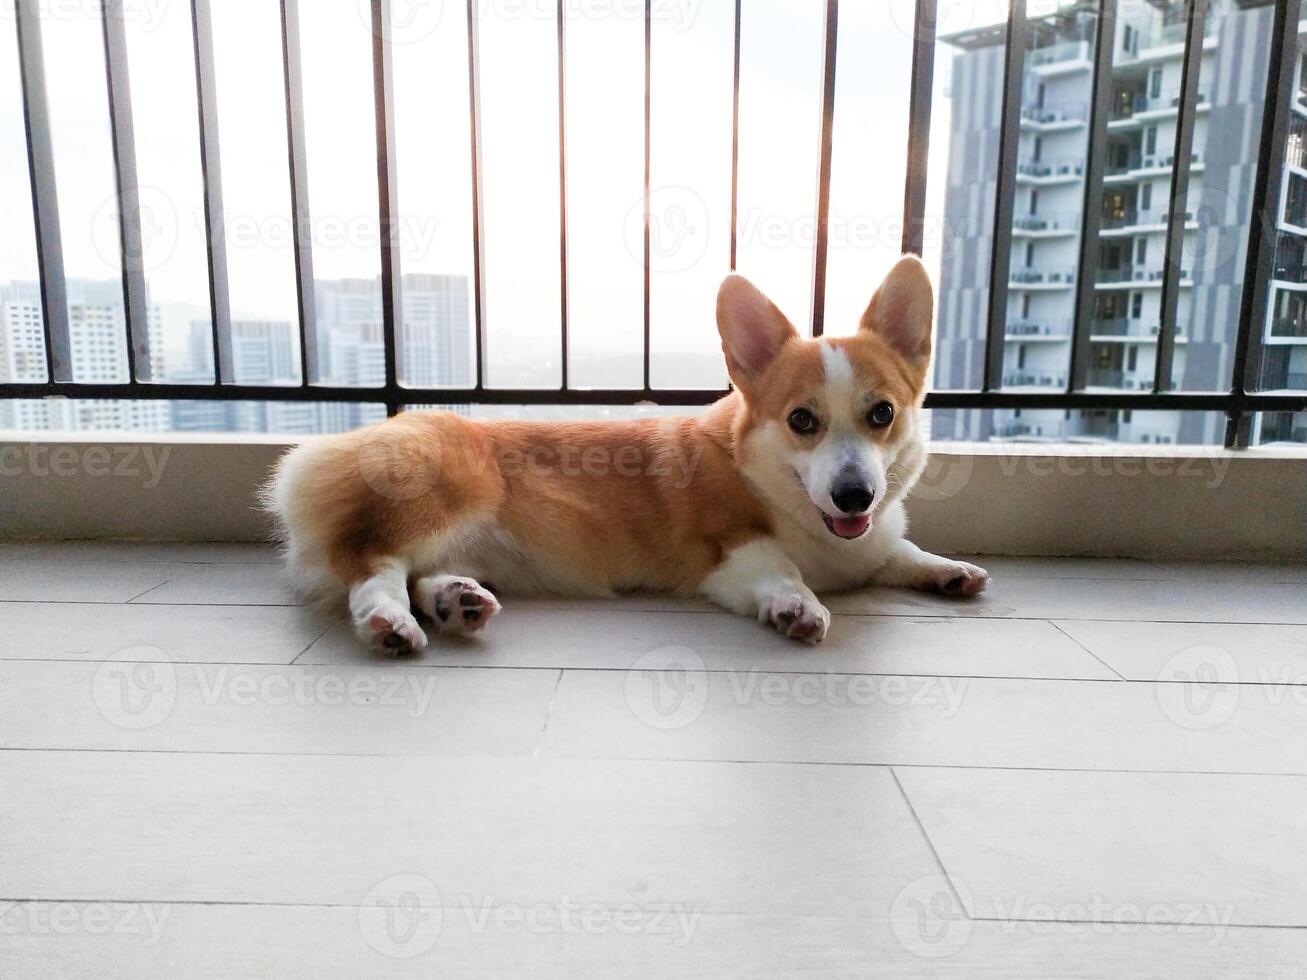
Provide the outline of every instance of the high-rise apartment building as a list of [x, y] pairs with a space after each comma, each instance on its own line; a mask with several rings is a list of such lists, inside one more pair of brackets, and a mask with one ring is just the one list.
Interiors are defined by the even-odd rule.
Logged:
[[[376, 404], [309, 402], [150, 401], [61, 399], [0, 402], [0, 428], [275, 432], [297, 434], [345, 430], [385, 417], [384, 407]], [[466, 276], [404, 275], [400, 382], [417, 387], [461, 387], [472, 385], [470, 295]], [[341, 386], [378, 387], [386, 377], [379, 279], [320, 280], [316, 286], [318, 347], [324, 383]], [[125, 321], [119, 281], [67, 280], [74, 379], [80, 382], [122, 382], [128, 377]], [[299, 385], [300, 378], [299, 346], [295, 325], [285, 320], [237, 318], [230, 324], [234, 382], [252, 385]], [[39, 286], [33, 282], [16, 282], [0, 287], [0, 380], [41, 382], [46, 379]], [[213, 383], [212, 330], [208, 319], [192, 319], [175, 347], [165, 347], [160, 306], [150, 302], [148, 312], [154, 376], [175, 383], [203, 385]]]
[[[1188, 5], [1178, 0], [1121, 3], [1112, 41], [1112, 68], [1102, 191], [1089, 204], [1100, 209], [1087, 384], [1096, 389], [1150, 391], [1155, 374], [1167, 224], [1173, 207], [1185, 211], [1173, 376], [1174, 390], [1227, 390], [1241, 298], [1267, 72], [1273, 9], [1264, 3], [1212, 0], [1198, 73], [1189, 192], [1184, 201], [1173, 201], [1171, 181]], [[1002, 379], [1008, 389], [1061, 389], [1067, 386], [1081, 244], [1097, 3], [1071, 2], [1029, 21], [1029, 45], [1024, 62]], [[936, 387], [977, 388], [983, 371], [1006, 34], [1002, 24], [943, 37], [951, 50], [952, 138], [945, 202], [946, 239], [941, 262]], [[1016, 410], [938, 414], [934, 424], [936, 439], [1104, 439], [1146, 443], [1220, 443], [1225, 421], [1214, 413]], [[1263, 385], [1280, 388], [1307, 365], [1302, 252], [1280, 249], [1298, 282], [1277, 288], [1266, 332]], [[1307, 223], [1307, 170], [1302, 170], [1301, 141], [1307, 110], [1297, 105], [1284, 200], [1298, 202]]]

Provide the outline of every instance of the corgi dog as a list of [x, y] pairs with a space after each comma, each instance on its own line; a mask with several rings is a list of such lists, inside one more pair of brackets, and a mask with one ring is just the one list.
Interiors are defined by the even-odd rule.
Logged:
[[353, 624], [363, 639], [390, 653], [415, 653], [428, 645], [427, 630], [454, 635], [481, 631], [501, 609], [496, 593], [608, 596], [632, 590], [657, 590], [702, 597], [808, 644], [825, 638], [832, 618], [816, 593], [871, 585], [906, 586], [965, 598], [983, 590], [989, 575], [978, 566], [929, 554], [907, 541], [903, 501], [927, 461], [920, 415], [931, 345], [933, 297], [928, 275], [917, 257], [903, 256], [876, 290], [854, 336], [803, 339], [778, 308], [745, 278], [732, 274], [719, 287], [716, 316], [732, 390], [699, 416], [604, 422], [477, 421], [442, 412], [410, 412], [349, 433], [315, 438], [290, 451], [281, 461], [264, 496], [280, 527], [291, 572], [309, 592], [346, 594]]

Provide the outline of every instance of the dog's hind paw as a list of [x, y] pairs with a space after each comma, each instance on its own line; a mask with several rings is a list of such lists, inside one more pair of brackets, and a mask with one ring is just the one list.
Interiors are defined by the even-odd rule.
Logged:
[[473, 579], [449, 575], [436, 575], [420, 578], [414, 583], [412, 591], [413, 604], [434, 622], [439, 633], [466, 634], [481, 630], [502, 607], [493, 594]]
[[427, 637], [413, 616], [397, 604], [378, 606], [368, 613], [357, 626], [360, 634], [367, 638], [378, 651], [394, 656], [412, 655], [421, 651], [427, 646]]

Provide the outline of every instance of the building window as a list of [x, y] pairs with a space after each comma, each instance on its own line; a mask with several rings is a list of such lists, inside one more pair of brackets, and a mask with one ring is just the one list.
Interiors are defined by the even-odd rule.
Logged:
[[1151, 99], [1156, 100], [1161, 96], [1162, 68], [1154, 68], [1150, 74], [1150, 87], [1149, 94]]
[[1148, 128], [1145, 132], [1145, 154], [1151, 156], [1156, 153], [1157, 133], [1156, 126]]
[[1144, 183], [1140, 190], [1140, 211], [1147, 211], [1151, 206], [1151, 199], [1152, 183]]
[[1145, 264], [1147, 255], [1147, 238], [1139, 238], [1136, 243], [1136, 251], [1135, 264], [1142, 266]]
[[1140, 319], [1142, 312], [1142, 294], [1137, 292], [1132, 294], [1131, 301], [1131, 315], [1132, 319]]
[[1138, 348], [1132, 345], [1127, 348], [1127, 370], [1131, 372], [1135, 371], [1137, 367], [1137, 360]]

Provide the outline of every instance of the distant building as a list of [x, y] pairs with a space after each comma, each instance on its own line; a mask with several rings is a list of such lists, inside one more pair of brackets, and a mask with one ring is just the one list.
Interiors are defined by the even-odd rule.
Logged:
[[[1153, 386], [1167, 222], [1172, 205], [1170, 183], [1188, 5], [1177, 0], [1121, 5], [1112, 45], [1112, 76], [1087, 384], [1098, 389], [1149, 391]], [[1071, 1], [1050, 15], [1031, 18], [1023, 84], [1002, 377], [1006, 388], [1062, 390], [1067, 385], [1078, 270], [1097, 4]], [[1173, 368], [1174, 389], [1228, 390], [1241, 297], [1273, 13], [1271, 6], [1215, 0], [1209, 12], [1200, 68]], [[944, 222], [949, 234], [942, 257], [935, 385], [944, 389], [979, 388], [983, 369], [1005, 46], [1004, 24], [955, 34], [941, 39], [953, 48], [951, 143]], [[1050, 440], [1101, 439], [1148, 443], [1220, 443], [1225, 421], [1214, 413], [1025, 410], [936, 413], [935, 438]], [[1296, 105], [1285, 200], [1300, 209], [1303, 225], [1280, 229], [1293, 236], [1298, 251], [1282, 247], [1262, 378], [1267, 388], [1307, 382], [1307, 277], [1302, 276], [1302, 244], [1307, 234], [1307, 176], [1300, 146], [1307, 109]]]
[[[200, 399], [157, 401], [46, 399], [0, 402], [0, 427], [23, 429], [88, 429], [263, 432], [306, 434], [346, 430], [385, 417], [383, 405], [302, 401], [253, 402]], [[471, 387], [473, 374], [469, 284], [465, 276], [409, 275], [402, 277], [403, 305], [400, 382], [417, 387]], [[383, 384], [385, 361], [379, 280], [345, 279], [316, 283], [318, 345], [323, 383], [339, 386], [375, 387]], [[67, 280], [74, 379], [80, 382], [120, 383], [128, 378], [125, 320], [119, 281]], [[236, 319], [230, 325], [234, 379], [237, 384], [297, 386], [300, 382], [300, 356], [296, 325], [286, 320]], [[33, 282], [15, 282], [0, 287], [0, 381], [44, 382], [45, 360], [39, 286]], [[150, 302], [148, 310], [154, 376], [178, 384], [211, 385], [214, 376], [212, 331], [208, 319], [190, 319], [180, 344], [166, 357], [160, 306]]]

